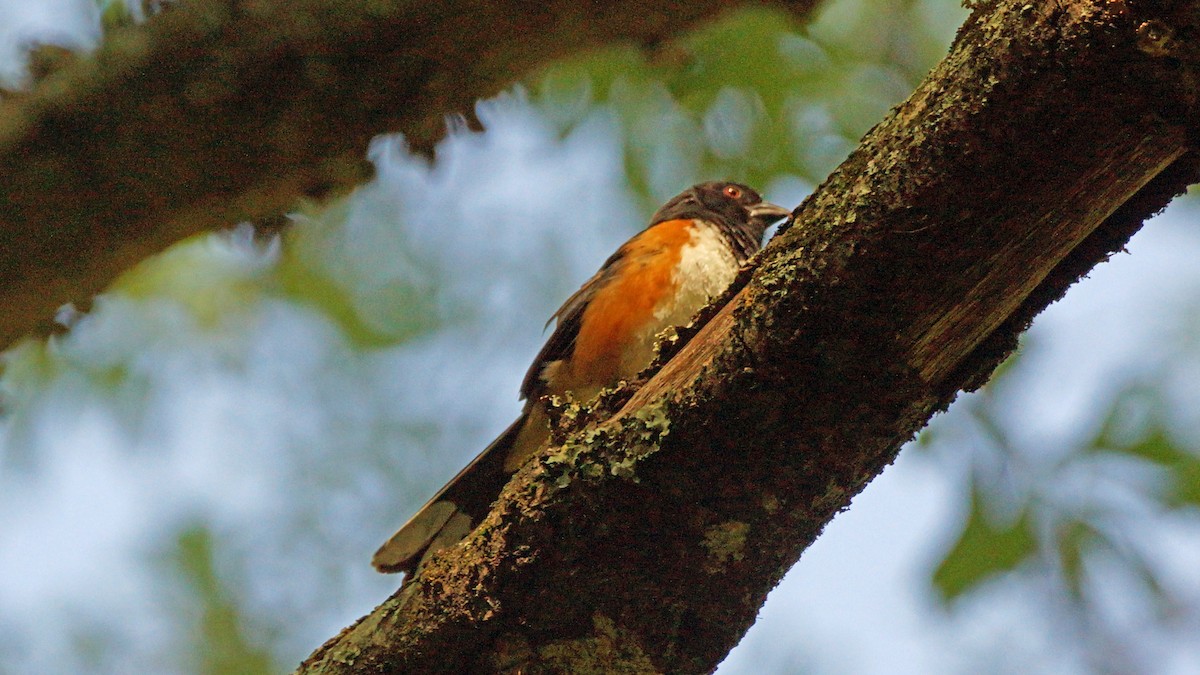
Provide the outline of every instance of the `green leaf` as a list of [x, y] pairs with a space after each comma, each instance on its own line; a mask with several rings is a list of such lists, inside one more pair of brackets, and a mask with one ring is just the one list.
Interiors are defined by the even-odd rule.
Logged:
[[127, 3], [123, 0], [99, 0], [98, 4], [100, 11], [100, 21], [102, 30], [106, 33], [119, 29], [128, 27], [136, 24], [136, 18]]
[[1188, 454], [1179, 464], [1172, 468], [1172, 485], [1168, 492], [1167, 499], [1169, 505], [1176, 508], [1185, 507], [1195, 507], [1200, 508], [1200, 459]]
[[1143, 438], [1126, 446], [1113, 448], [1113, 450], [1165, 466], [1172, 466], [1177, 465], [1186, 460], [1189, 456], [1185, 450], [1181, 448], [1171, 439], [1166, 430], [1157, 424], [1154, 424]]
[[1083, 520], [1070, 520], [1062, 525], [1058, 531], [1056, 541], [1059, 563], [1068, 595], [1077, 603], [1083, 600], [1083, 572], [1084, 560], [1089, 554], [1095, 542], [1102, 537], [1093, 526]]
[[214, 540], [211, 530], [203, 526], [196, 526], [183, 530], [178, 537], [177, 565], [185, 581], [196, 598], [201, 609], [198, 626], [191, 632], [192, 649], [198, 664], [197, 672], [207, 675], [256, 675], [280, 672], [267, 651], [251, 642], [242, 609], [235, 593], [231, 592], [215, 567]]
[[1156, 465], [1166, 473], [1169, 482], [1166, 489], [1152, 497], [1169, 508], [1200, 507], [1200, 459], [1193, 450], [1178, 443], [1171, 434], [1160, 412], [1166, 405], [1159, 390], [1151, 386], [1139, 383], [1129, 386], [1118, 394], [1094, 437], [1084, 450], [1088, 453], [1103, 452], [1128, 456]]
[[996, 525], [985, 511], [982, 495], [977, 486], [972, 486], [969, 516], [958, 539], [935, 570], [932, 581], [944, 602], [952, 601], [975, 589], [983, 582], [1001, 573], [1010, 571], [1033, 557], [1037, 549], [1037, 543], [1028, 513], [1024, 512], [1011, 525]]

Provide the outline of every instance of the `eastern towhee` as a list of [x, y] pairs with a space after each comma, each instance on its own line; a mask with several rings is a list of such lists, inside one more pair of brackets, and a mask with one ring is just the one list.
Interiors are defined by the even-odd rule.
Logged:
[[758, 193], [745, 185], [728, 182], [707, 182], [694, 186], [667, 202], [651, 219], [651, 225], [628, 241], [553, 315], [557, 326], [524, 378], [519, 392], [526, 406], [518, 419], [463, 469], [374, 554], [372, 565], [381, 572], [414, 572], [435, 552], [461, 540], [478, 524], [513, 473], [547, 441], [549, 433], [546, 397], [570, 393], [575, 400], [585, 401], [622, 380], [631, 379], [652, 362], [656, 337], [665, 328], [684, 324], [732, 282], [743, 262], [759, 250], [766, 227], [790, 214], [788, 209], [763, 201]]

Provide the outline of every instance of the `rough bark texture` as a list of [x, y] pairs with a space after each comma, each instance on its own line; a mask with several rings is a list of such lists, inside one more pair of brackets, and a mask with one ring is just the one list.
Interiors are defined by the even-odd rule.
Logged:
[[796, 223], [776, 238], [741, 279], [730, 299], [640, 390], [612, 394], [591, 411], [565, 407], [555, 447], [517, 473], [484, 523], [461, 545], [446, 551], [401, 591], [311, 655], [301, 673], [616, 672], [705, 673], [713, 668], [751, 625], [767, 594], [836, 513], [894, 458], [900, 446], [961, 390], [983, 382], [1036, 314], [1090, 268], [1121, 248], [1144, 219], [1197, 179], [1199, 160], [1193, 150], [1198, 4], [1097, 0], [1038, 2], [1003, 0], [977, 8], [941, 65], [798, 210]]
[[[475, 100], [494, 93], [541, 63], [597, 45], [629, 40], [651, 47], [740, 2], [733, 0], [615, 0], [607, 2], [487, 0], [433, 2], [314, 0], [191, 0], [140, 27], [115, 34], [92, 59], [84, 59], [47, 78], [32, 94], [0, 105], [0, 349], [52, 317], [60, 304], [87, 301], [122, 271], [184, 237], [208, 229], [286, 212], [299, 196], [348, 188], [365, 177], [365, 145], [374, 134], [399, 130], [418, 151], [431, 152], [450, 114], [471, 114]], [[780, 0], [776, 3], [804, 13], [814, 0]]]

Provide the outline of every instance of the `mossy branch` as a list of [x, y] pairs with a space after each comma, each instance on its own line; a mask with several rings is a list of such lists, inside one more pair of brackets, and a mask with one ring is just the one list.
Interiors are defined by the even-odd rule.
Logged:
[[[0, 102], [0, 350], [52, 318], [57, 307], [68, 302], [86, 303], [124, 270], [186, 236], [242, 221], [274, 216], [291, 209], [300, 195], [317, 196], [348, 189], [368, 174], [364, 158], [369, 138], [383, 132], [402, 132], [412, 148], [429, 154], [443, 133], [447, 115], [471, 115], [475, 100], [495, 93], [538, 66], [571, 53], [621, 41], [654, 46], [739, 3], [734, 0], [616, 0], [604, 2], [493, 0], [449, 0], [438, 2], [308, 0], [190, 0], [138, 27], [114, 32], [93, 58], [75, 59], [44, 79], [33, 92]], [[777, 4], [804, 14], [814, 0], [778, 0]]]
[[798, 209], [795, 224], [771, 241], [732, 297], [677, 354], [611, 415], [596, 414], [581, 430], [578, 414], [562, 416], [577, 429], [519, 472], [483, 523], [465, 542], [444, 552], [395, 596], [312, 654], [299, 673], [632, 672], [710, 672], [752, 624], [767, 594], [836, 513], [894, 458], [900, 447], [959, 391], [979, 385], [1013, 348], [1032, 317], [1095, 265], [1122, 247], [1143, 221], [1197, 179], [1200, 162], [1194, 148], [1199, 3], [1095, 0], [999, 0], [976, 7], [948, 55], [911, 97], [871, 131], [851, 157]]

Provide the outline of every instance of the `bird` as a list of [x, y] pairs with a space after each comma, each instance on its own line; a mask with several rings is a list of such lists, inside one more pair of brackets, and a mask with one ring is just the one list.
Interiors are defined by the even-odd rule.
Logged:
[[665, 203], [651, 218], [648, 226], [628, 240], [549, 318], [556, 325], [519, 386], [525, 404], [519, 417], [472, 461], [456, 475], [374, 554], [371, 565], [382, 573], [405, 572], [407, 581], [433, 554], [464, 539], [483, 518], [511, 476], [549, 439], [548, 398], [569, 396], [577, 401], [586, 401], [623, 380], [633, 379], [654, 360], [656, 339], [663, 330], [688, 323], [694, 315], [731, 285], [743, 263], [760, 249], [766, 228], [789, 215], [791, 210], [765, 201], [756, 190], [737, 182], [715, 181], [696, 184]]

